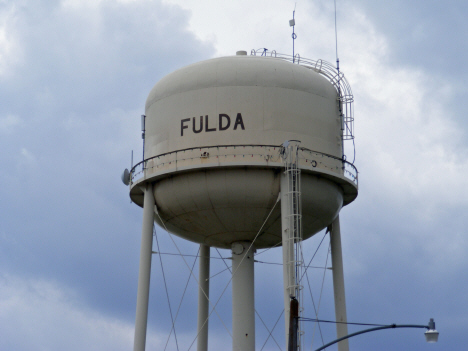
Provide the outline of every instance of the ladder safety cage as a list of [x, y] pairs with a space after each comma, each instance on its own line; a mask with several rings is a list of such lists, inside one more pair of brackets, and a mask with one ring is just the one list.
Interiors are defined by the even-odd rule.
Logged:
[[[304, 273], [302, 220], [301, 180], [301, 170], [299, 166], [299, 161], [300, 141], [296, 140], [284, 141], [280, 151], [284, 166], [284, 174], [286, 181], [286, 189], [281, 187], [282, 197], [282, 201], [286, 201], [285, 212], [285, 217], [287, 224], [287, 239], [283, 243], [283, 250], [287, 251], [286, 255], [288, 258], [285, 263], [287, 265], [288, 277], [288, 282], [287, 287], [290, 297], [296, 299], [299, 305], [298, 313], [301, 318], [303, 314], [303, 287], [300, 282], [300, 279]], [[299, 319], [297, 339], [297, 344], [301, 346], [302, 340], [301, 336], [305, 333], [301, 329], [301, 324]]]
[[268, 53], [270, 57], [282, 59], [305, 67], [313, 70], [326, 78], [334, 86], [338, 93], [340, 104], [340, 112], [342, 119], [342, 140], [354, 140], [354, 99], [351, 88], [343, 73], [341, 72], [330, 63], [321, 59], [315, 60], [300, 57], [299, 53], [294, 56], [278, 53], [275, 50], [271, 51], [267, 51], [264, 48], [256, 50], [251, 50], [251, 55], [254, 56], [260, 55], [261, 56], [267, 56]]

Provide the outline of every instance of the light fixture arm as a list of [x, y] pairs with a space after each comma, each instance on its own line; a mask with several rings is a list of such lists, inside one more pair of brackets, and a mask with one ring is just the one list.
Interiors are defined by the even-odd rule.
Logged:
[[316, 351], [320, 351], [334, 344], [346, 339], [362, 334], [375, 331], [384, 329], [403, 328], [424, 328], [428, 330], [434, 330], [435, 332], [435, 324], [432, 318], [429, 323], [429, 325], [400, 325], [394, 324], [376, 327], [363, 330], [353, 333], [337, 339], [315, 350]]

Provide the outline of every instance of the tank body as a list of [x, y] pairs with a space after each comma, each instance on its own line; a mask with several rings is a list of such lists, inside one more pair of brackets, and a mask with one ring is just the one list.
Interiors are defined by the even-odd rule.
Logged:
[[301, 140], [300, 160], [302, 193], [303, 234], [306, 239], [329, 225], [336, 217], [343, 206], [354, 200], [357, 195], [357, 186], [343, 174], [341, 124], [337, 91], [329, 81], [311, 69], [279, 59], [253, 56], [231, 56], [204, 61], [180, 69], [161, 79], [150, 92], [146, 104], [145, 168], [132, 184], [130, 195], [135, 203], [142, 205], [141, 184], [150, 181], [154, 183], [154, 192], [158, 215], [156, 220], [161, 225], [161, 219], [170, 231], [192, 241], [228, 249], [232, 242], [255, 239], [256, 248], [275, 246], [281, 243], [280, 207], [278, 200], [283, 163], [280, 155], [282, 143], [288, 140]]

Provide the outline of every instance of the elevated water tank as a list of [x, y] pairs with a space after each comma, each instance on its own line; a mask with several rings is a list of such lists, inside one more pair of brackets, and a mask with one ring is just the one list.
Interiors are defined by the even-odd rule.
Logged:
[[[330, 81], [312, 69], [277, 58], [239, 55], [212, 59], [181, 68], [161, 79], [150, 92], [146, 104], [146, 129], [144, 169], [133, 169], [130, 195], [134, 202], [141, 205], [143, 201], [141, 185], [149, 181], [154, 183], [154, 194], [159, 216], [170, 231], [192, 241], [228, 249], [234, 241], [252, 241], [257, 234], [256, 248], [275, 246], [281, 243], [280, 207], [277, 202], [283, 165], [280, 155], [282, 143], [288, 140], [301, 140], [300, 160], [302, 191], [302, 220], [304, 240], [330, 224], [343, 206], [354, 200], [357, 195], [357, 181], [345, 175], [345, 163], [342, 159], [342, 123], [338, 91]], [[261, 227], [274, 207], [268, 221]]]

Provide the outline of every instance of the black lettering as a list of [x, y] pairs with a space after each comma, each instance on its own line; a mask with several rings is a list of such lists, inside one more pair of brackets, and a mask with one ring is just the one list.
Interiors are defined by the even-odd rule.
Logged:
[[[230, 117], [226, 114], [219, 114], [219, 130], [227, 130], [230, 126], [231, 120], [230, 122]], [[223, 118], [227, 119], [227, 123], [224, 127], [223, 124]]]
[[206, 115], [205, 118], [205, 127], [206, 127], [205, 131], [208, 132], [216, 131], [216, 128], [212, 128], [210, 129], [208, 125], [208, 115]]
[[234, 130], [236, 130], [238, 125], [240, 125], [243, 131], [244, 130], [245, 130], [241, 113], [238, 113], [236, 118], [234, 126]]
[[203, 116], [200, 116], [200, 127], [197, 131], [195, 127], [196, 122], [195, 121], [195, 117], [193, 117], [193, 132], [196, 133], [200, 133], [203, 129]]
[[186, 119], [181, 120], [181, 136], [183, 136], [183, 130], [188, 128], [188, 126], [184, 125], [184, 123], [190, 121], [190, 118], [186, 118]]

